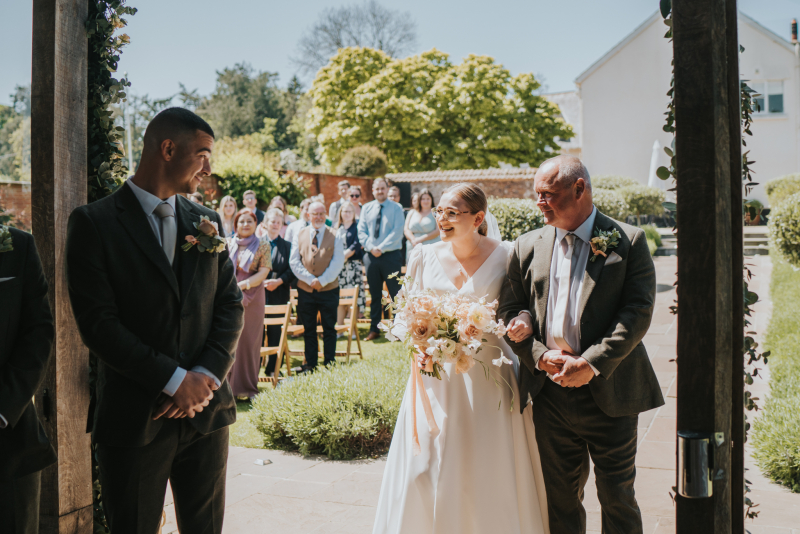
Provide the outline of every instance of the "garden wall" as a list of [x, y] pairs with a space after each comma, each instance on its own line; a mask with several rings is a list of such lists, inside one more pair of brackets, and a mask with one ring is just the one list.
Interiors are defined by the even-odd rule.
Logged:
[[0, 206], [9, 214], [13, 216], [13, 222], [15, 226], [23, 230], [30, 231], [32, 227], [31, 212], [31, 182], [7, 181], [0, 181]]
[[[466, 182], [474, 183], [483, 189], [487, 196], [491, 197], [506, 198], [536, 198], [532, 179], [524, 179], [520, 180], [463, 180]], [[436, 201], [441, 197], [443, 191], [458, 182], [449, 181], [415, 182], [411, 182], [411, 194], [415, 193], [424, 188], [428, 188], [433, 194]]]

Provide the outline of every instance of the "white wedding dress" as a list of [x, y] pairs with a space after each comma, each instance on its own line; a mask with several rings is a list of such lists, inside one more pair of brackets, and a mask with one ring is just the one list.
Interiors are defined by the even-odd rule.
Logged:
[[[493, 366], [491, 361], [499, 356], [499, 349], [486, 346], [476, 356], [495, 373], [499, 373], [511, 387], [486, 378], [483, 365], [477, 364], [466, 374], [456, 374], [452, 364], [446, 364], [442, 380], [426, 376], [422, 378], [440, 432], [431, 434], [421, 401], [417, 403], [417, 422], [421, 452], [418, 456], [413, 455], [410, 380], [402, 402], [383, 477], [373, 534], [548, 534], [546, 498], [531, 414], [531, 404], [520, 414], [516, 374], [518, 359], [506, 344], [495, 336], [487, 336], [488, 344], [500, 347], [514, 365]], [[512, 243], [502, 242], [461, 289], [457, 289], [440, 264], [434, 246], [417, 247], [410, 258], [408, 272], [418, 286], [441, 293], [450, 292], [496, 299], [506, 275], [506, 262], [512, 248]]]

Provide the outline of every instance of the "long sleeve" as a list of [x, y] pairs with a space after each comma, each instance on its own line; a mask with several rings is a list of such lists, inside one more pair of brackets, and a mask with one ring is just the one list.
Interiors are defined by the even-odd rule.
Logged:
[[291, 249], [290, 262], [290, 267], [297, 279], [309, 285], [313, 282], [314, 277], [304, 266], [300, 255], [298, 243], [299, 232], [294, 235], [294, 237]]
[[368, 214], [372, 204], [370, 203], [365, 206], [362, 210], [361, 216], [358, 221], [357, 228], [359, 241], [365, 249], [366, 251], [370, 251], [369, 244], [369, 229], [367, 223]]
[[386, 233], [381, 232], [382, 241], [377, 247], [384, 252], [398, 250], [401, 248], [405, 220], [403, 211], [401, 207], [391, 201], [387, 201], [383, 204], [387, 205], [389, 213], [387, 217]]
[[344, 248], [342, 240], [338, 235], [335, 239], [335, 244], [332, 258], [327, 268], [318, 278], [321, 285], [325, 286], [337, 279], [340, 272], [344, 265]]

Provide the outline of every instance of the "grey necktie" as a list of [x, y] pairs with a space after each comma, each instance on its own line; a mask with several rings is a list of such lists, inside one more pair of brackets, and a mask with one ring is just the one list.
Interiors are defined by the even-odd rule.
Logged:
[[154, 211], [155, 215], [159, 217], [161, 221], [161, 242], [162, 248], [171, 266], [174, 259], [177, 234], [177, 225], [174, 211], [171, 205], [165, 201], [158, 205]]
[[575, 352], [566, 340], [565, 325], [568, 316], [571, 275], [571, 271], [574, 249], [574, 234], [567, 234], [564, 238], [567, 244], [567, 250], [559, 267], [558, 276], [558, 280], [559, 286], [557, 295], [556, 306], [552, 324], [552, 336], [556, 343], [561, 349], [574, 354]]

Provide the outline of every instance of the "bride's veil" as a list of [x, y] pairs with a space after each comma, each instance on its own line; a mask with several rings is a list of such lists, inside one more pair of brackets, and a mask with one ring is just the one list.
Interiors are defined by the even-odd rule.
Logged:
[[485, 218], [487, 225], [487, 237], [500, 241], [504, 241], [503, 240], [497, 221], [493, 214], [487, 210], [486, 213]]

